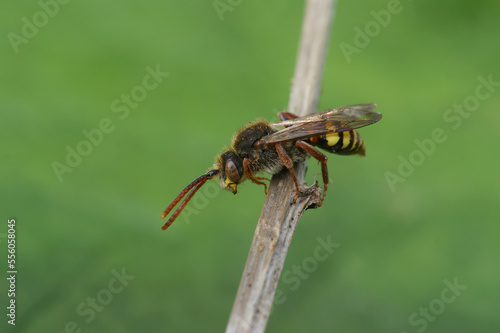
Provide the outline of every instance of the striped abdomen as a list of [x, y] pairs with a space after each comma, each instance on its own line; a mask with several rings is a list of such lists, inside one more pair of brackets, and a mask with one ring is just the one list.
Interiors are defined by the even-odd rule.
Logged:
[[319, 136], [310, 138], [307, 141], [320, 148], [330, 152], [342, 155], [350, 155], [357, 154], [365, 156], [365, 144], [361, 136], [354, 129], [349, 131], [328, 133], [324, 135]]

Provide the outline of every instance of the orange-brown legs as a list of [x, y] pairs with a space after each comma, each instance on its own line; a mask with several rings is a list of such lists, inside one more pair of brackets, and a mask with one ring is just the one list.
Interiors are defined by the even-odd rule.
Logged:
[[281, 161], [289, 171], [291, 175], [295, 185], [296, 189], [296, 193], [294, 199], [294, 201], [296, 201], [298, 197], [299, 191], [299, 187], [296, 175], [295, 174], [293, 167], [293, 162], [286, 152], [284, 148], [282, 147], [281, 143], [277, 143], [275, 146], [276, 150]]
[[320, 205], [321, 206], [325, 197], [327, 189], [327, 185], [329, 181], [327, 163], [328, 157], [316, 149], [311, 145], [301, 140], [297, 140], [295, 144], [298, 148], [302, 148], [320, 163], [321, 163], [322, 175], [324, 186], [323, 192], [321, 200]]
[[[272, 180], [266, 177], [254, 177], [254, 179], [259, 180], [265, 180], [269, 182]], [[267, 192], [266, 193], [267, 195]]]
[[284, 121], [294, 119], [298, 117], [298, 116], [292, 113], [285, 111], [278, 113], [278, 116], [281, 121]]
[[263, 177], [254, 177], [251, 171], [250, 166], [251, 160], [248, 158], [244, 158], [243, 160], [243, 164], [244, 170], [246, 177], [254, 183], [259, 185], [263, 185], [265, 188], [265, 194], [267, 194], [267, 186], [264, 182], [258, 181], [261, 180], [266, 180], [270, 181], [270, 179]]

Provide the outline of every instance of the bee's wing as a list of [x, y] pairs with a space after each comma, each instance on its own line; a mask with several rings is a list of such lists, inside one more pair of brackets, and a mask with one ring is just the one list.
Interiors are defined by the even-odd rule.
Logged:
[[332, 132], [340, 132], [352, 130], [372, 124], [378, 121], [382, 118], [382, 114], [371, 111], [377, 106], [374, 104], [363, 104], [359, 105], [347, 106], [335, 109], [328, 110], [318, 113], [273, 124], [271, 126], [290, 126], [264, 137], [260, 141], [267, 145], [281, 142], [297, 140], [321, 135]]
[[[375, 108], [377, 104], [360, 104], [356, 105], [346, 106], [338, 108], [326, 110], [322, 112], [318, 113], [311, 114], [303, 117], [296, 118], [284, 121], [277, 123], [273, 123], [272, 126], [292, 126], [301, 123], [305, 123], [313, 121], [329, 120], [334, 121], [350, 121], [373, 117], [373, 114], [379, 115], [381, 114], [372, 112]], [[374, 122], [378, 121], [380, 117], [376, 120]]]

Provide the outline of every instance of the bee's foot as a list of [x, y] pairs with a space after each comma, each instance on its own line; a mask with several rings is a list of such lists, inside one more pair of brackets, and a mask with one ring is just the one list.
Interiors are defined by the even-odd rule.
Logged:
[[298, 197], [298, 196], [309, 199], [309, 203], [308, 204], [307, 209], [321, 207], [321, 206], [323, 202], [323, 198], [321, 192], [322, 189], [319, 187], [317, 182], [316, 181], [313, 185], [309, 186], [305, 186], [300, 188], [299, 192], [296, 192], [294, 201], [295, 203]]

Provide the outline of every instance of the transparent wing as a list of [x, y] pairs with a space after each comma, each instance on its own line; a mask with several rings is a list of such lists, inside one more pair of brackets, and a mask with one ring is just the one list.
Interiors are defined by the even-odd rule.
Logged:
[[302, 117], [292, 119], [277, 123], [273, 123], [272, 126], [288, 126], [315, 121], [329, 120], [330, 121], [342, 121], [344, 122], [361, 120], [365, 119], [367, 120], [373, 118], [375, 113], [380, 118], [372, 122], [378, 121], [381, 117], [380, 113], [373, 112], [377, 104], [360, 104], [356, 105], [346, 106], [338, 108], [326, 110], [322, 112], [312, 114]]
[[332, 132], [340, 132], [352, 130], [372, 124], [378, 121], [382, 118], [381, 114], [373, 111], [377, 104], [360, 104], [333, 109], [314, 114], [277, 123], [272, 124], [273, 127], [282, 126], [287, 126], [286, 128], [266, 136], [260, 140], [267, 145], [282, 142], [302, 139], [321, 135]]

